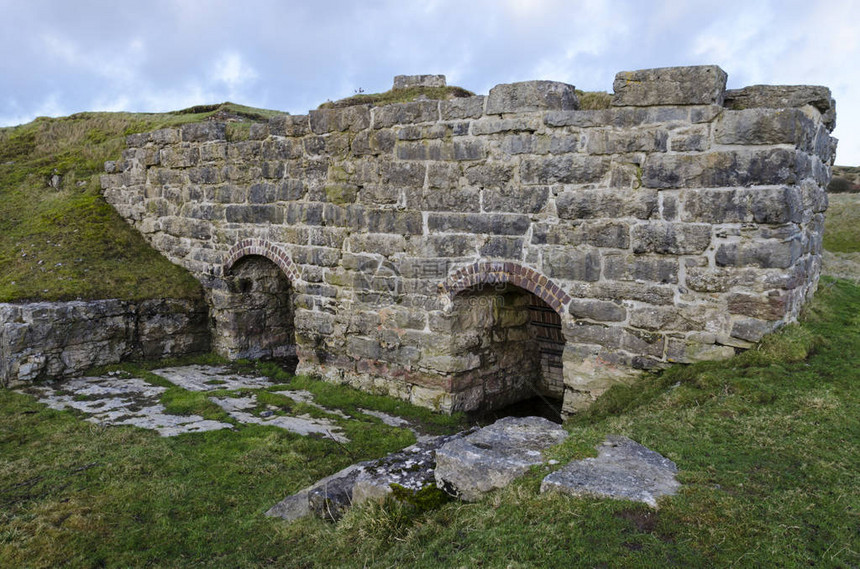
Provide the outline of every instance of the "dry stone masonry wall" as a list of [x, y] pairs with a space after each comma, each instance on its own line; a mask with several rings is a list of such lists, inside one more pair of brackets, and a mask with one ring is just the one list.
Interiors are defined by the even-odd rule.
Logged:
[[[107, 163], [102, 183], [107, 200], [170, 260], [187, 268], [204, 283], [215, 324], [214, 347], [226, 355], [294, 353], [301, 370], [447, 411], [494, 407], [534, 394], [563, 397], [565, 412], [580, 410], [614, 383], [629, 381], [640, 370], [729, 356], [794, 318], [816, 288], [821, 261], [821, 231], [836, 140], [830, 136], [835, 120], [834, 103], [826, 87], [756, 86], [727, 92], [725, 73], [716, 65], [623, 72], [617, 75], [610, 109], [581, 110], [573, 86], [546, 80], [497, 85], [488, 96], [318, 110], [252, 125], [247, 140], [227, 140], [225, 124], [214, 122], [129, 136], [123, 160]], [[395, 86], [419, 85], [423, 77], [400, 77]], [[250, 255], [258, 263], [248, 272], [239, 265]], [[271, 320], [277, 340], [262, 338]], [[241, 315], [247, 302], [254, 314]]]
[[25, 304], [0, 304], [0, 386], [37, 380], [76, 376], [93, 367], [137, 359], [155, 359], [205, 353], [210, 351], [210, 333], [208, 327], [208, 306], [202, 301], [160, 299], [135, 302], [116, 300], [29, 303]]

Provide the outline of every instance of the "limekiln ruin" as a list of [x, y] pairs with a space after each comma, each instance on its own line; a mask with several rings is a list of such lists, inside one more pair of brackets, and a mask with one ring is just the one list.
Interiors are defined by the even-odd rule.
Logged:
[[[212, 122], [130, 136], [122, 162], [108, 163], [102, 182], [106, 199], [170, 260], [188, 269], [205, 285], [211, 318], [213, 348], [230, 358], [297, 355], [299, 370], [446, 411], [496, 407], [538, 393], [563, 399], [566, 413], [583, 407], [614, 383], [628, 381], [640, 370], [729, 356], [795, 316], [817, 286], [826, 188], [834, 153], [834, 104], [826, 87], [756, 86], [727, 92], [725, 73], [716, 65], [623, 72], [617, 75], [610, 109], [580, 111], [573, 85], [542, 81], [497, 85], [487, 96], [317, 110], [302, 116], [282, 116], [252, 127], [246, 140], [227, 140], [225, 123]], [[398, 78], [401, 84], [429, 78]]]

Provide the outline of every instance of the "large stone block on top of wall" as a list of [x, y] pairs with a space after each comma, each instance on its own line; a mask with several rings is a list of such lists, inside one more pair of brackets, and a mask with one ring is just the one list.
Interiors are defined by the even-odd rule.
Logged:
[[526, 81], [514, 83], [497, 85], [490, 90], [486, 106], [486, 114], [497, 114], [549, 110], [574, 110], [579, 108], [579, 103], [574, 86], [560, 82], [548, 81]]
[[821, 113], [824, 124], [831, 132], [835, 126], [836, 115], [835, 102], [828, 87], [821, 86], [799, 85], [755, 85], [726, 91], [724, 104], [727, 108], [734, 109], [767, 108], [801, 108], [809, 104]]
[[676, 67], [659, 68], [617, 73], [613, 84], [614, 92], [611, 105], [616, 106], [655, 106], [684, 105], [707, 105], [711, 104], [722, 105], [725, 94], [727, 75], [720, 67], [713, 65], [704, 66]]

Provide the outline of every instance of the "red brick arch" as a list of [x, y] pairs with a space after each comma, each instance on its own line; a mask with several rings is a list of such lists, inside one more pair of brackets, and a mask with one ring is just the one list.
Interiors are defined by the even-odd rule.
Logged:
[[559, 314], [563, 316], [565, 308], [572, 298], [566, 292], [544, 275], [535, 270], [513, 262], [477, 262], [452, 272], [440, 286], [443, 291], [451, 301], [458, 293], [473, 287], [484, 284], [500, 284], [509, 283], [532, 293], [545, 302]]
[[223, 266], [223, 274], [227, 275], [237, 261], [246, 256], [251, 255], [263, 256], [275, 263], [281, 269], [291, 282], [300, 279], [299, 270], [290, 258], [287, 252], [281, 247], [263, 239], [255, 238], [249, 238], [241, 240], [237, 243], [229, 250]]

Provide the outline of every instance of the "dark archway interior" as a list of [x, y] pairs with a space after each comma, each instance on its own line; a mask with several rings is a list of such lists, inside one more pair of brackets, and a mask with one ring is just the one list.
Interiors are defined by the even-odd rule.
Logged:
[[228, 288], [229, 300], [222, 313], [224, 332], [230, 335], [233, 357], [254, 359], [269, 358], [296, 358], [294, 316], [290, 282], [279, 267], [264, 256], [245, 256], [235, 263], [226, 279]]
[[455, 319], [454, 346], [459, 355], [470, 357], [473, 362], [480, 360], [480, 366], [474, 373], [478, 373], [483, 386], [483, 398], [475, 413], [494, 415], [540, 414], [558, 420], [563, 395], [562, 356], [565, 343], [559, 314], [537, 296], [521, 288], [508, 284], [495, 286], [487, 285], [463, 292], [455, 297], [452, 315]]

